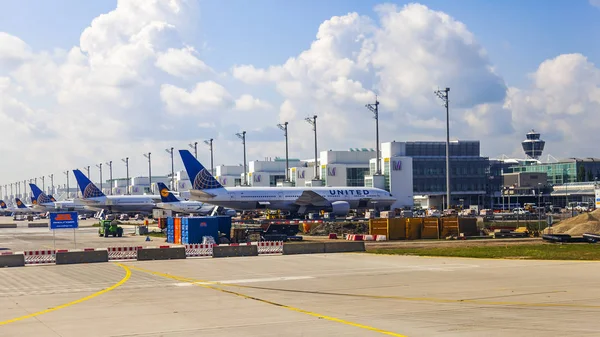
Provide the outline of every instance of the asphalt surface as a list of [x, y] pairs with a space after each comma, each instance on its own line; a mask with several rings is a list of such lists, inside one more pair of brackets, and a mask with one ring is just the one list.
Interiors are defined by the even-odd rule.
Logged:
[[[28, 250], [57, 249], [106, 248], [104, 247], [127, 246], [156, 246], [165, 244], [165, 238], [160, 238], [150, 237], [150, 242], [145, 241], [146, 236], [135, 235], [135, 226], [131, 225], [122, 225], [124, 232], [123, 237], [110, 237], [106, 238], [98, 236], [98, 227], [91, 227], [99, 221], [95, 219], [79, 220], [79, 228], [75, 230], [69, 229], [50, 231], [48, 228], [28, 228], [28, 223], [21, 221], [14, 222], [19, 227], [15, 228], [0, 228], [0, 251], [11, 251], [16, 252]], [[48, 223], [48, 220], [40, 220], [32, 223]], [[12, 223], [12, 219], [8, 218], [10, 222], [3, 219], [2, 223]], [[150, 231], [155, 227], [150, 226]]]
[[436, 258], [371, 255], [365, 253], [234, 258], [205, 258], [165, 261], [109, 263], [81, 265], [39, 266], [0, 269], [0, 336], [366, 336], [595, 336], [599, 335], [600, 287], [597, 281], [600, 275], [597, 262], [570, 262]]

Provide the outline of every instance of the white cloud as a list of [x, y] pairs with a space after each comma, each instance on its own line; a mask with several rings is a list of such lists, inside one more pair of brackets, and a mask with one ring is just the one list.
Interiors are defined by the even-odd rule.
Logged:
[[590, 5], [592, 5], [592, 6], [600, 8], [600, 0], [589, 0]]
[[220, 111], [231, 108], [233, 101], [231, 96], [223, 86], [213, 81], [198, 82], [193, 89], [189, 91], [170, 84], [162, 84], [160, 94], [161, 99], [166, 105], [168, 112], [175, 115], [179, 115], [196, 113], [200, 111]]
[[249, 111], [259, 109], [271, 109], [272, 107], [268, 102], [255, 98], [251, 95], [245, 94], [235, 100], [235, 109], [242, 111]]
[[205, 63], [192, 54], [196, 53], [193, 47], [186, 47], [185, 48], [179, 49], [169, 48], [165, 53], [159, 53], [155, 65], [162, 70], [171, 75], [182, 78], [188, 78], [196, 76], [201, 73], [205, 72], [212, 71]]

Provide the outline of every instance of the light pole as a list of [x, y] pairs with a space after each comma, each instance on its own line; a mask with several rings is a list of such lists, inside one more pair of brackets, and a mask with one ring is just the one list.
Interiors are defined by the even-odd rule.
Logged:
[[112, 161], [110, 161], [105, 164], [109, 166], [109, 170], [110, 186], [110, 193], [112, 196], [112, 190], [114, 186], [113, 177], [112, 165]]
[[285, 177], [285, 181], [290, 182], [288, 170], [289, 172], [289, 166], [288, 147], [288, 122], [284, 122], [286, 123], [276, 125], [280, 128], [280, 129], [284, 131], [285, 143], [285, 148], [286, 164]]
[[91, 178], [90, 171], [90, 167], [89, 165], [86, 167], [88, 179], [89, 177], [91, 181], [92, 180]]
[[152, 184], [151, 167], [151, 152], [146, 153], [148, 154], [144, 154], [144, 158], [145, 156], [148, 160], [148, 172], [149, 178], [148, 176], [149, 186], [149, 193], [153, 194], [152, 193]]
[[195, 157], [197, 160], [197, 146], [198, 142], [194, 142], [194, 143], [187, 144], [191, 147], [190, 148], [194, 150]]
[[97, 166], [99, 169], [100, 188], [101, 192], [103, 189], [103, 184], [102, 169], [102, 165], [103, 165], [101, 162], [100, 164], [96, 164], [96, 168]]
[[44, 192], [45, 193], [46, 193], [45, 188], [45, 176], [41, 176], [40, 178], [42, 181], [42, 186], [43, 184], [42, 189]]
[[204, 143], [208, 145], [210, 149], [210, 155], [211, 161], [210, 159], [211, 165], [211, 175], [215, 175], [214, 171], [213, 162], [213, 140], [212, 138], [208, 140], [204, 140]]
[[380, 162], [379, 140], [379, 134], [378, 113], [378, 109], [379, 103], [376, 95], [376, 99], [374, 104], [367, 104], [365, 105], [368, 109], [372, 111], [374, 115], [374, 119], [376, 120], [376, 175], [381, 175]]
[[130, 195], [129, 194], [129, 183], [130, 185], [129, 178], [129, 158], [127, 157], [121, 160], [126, 164], [126, 194]]
[[49, 177], [51, 180], [51, 195], [54, 195], [55, 194], [54, 187], [54, 174], [50, 174]]
[[538, 183], [538, 209], [537, 207], [538, 213], [538, 232], [540, 231], [541, 227], [541, 183]]
[[236, 133], [236, 136], [242, 140], [243, 148], [243, 157], [244, 163], [243, 161], [244, 173], [244, 177], [243, 186], [246, 186], [247, 184], [247, 179], [246, 160], [246, 146], [245, 139], [246, 131], [242, 131], [241, 133]]
[[314, 146], [315, 158], [315, 164], [314, 162], [315, 170], [315, 180], [319, 180], [318, 166], [317, 137], [317, 115], [314, 115], [311, 119], [311, 117], [304, 118], [309, 124], [313, 126], [314, 136], [314, 142], [315, 148]]
[[450, 152], [449, 129], [449, 94], [450, 88], [445, 88], [445, 90], [438, 90], [434, 92], [444, 103], [446, 110], [446, 181], [447, 189], [446, 193], [447, 209], [450, 209]]
[[69, 199], [70, 194], [69, 193], [69, 172], [68, 170], [64, 172], [63, 172], [66, 176], [66, 184], [67, 196], [65, 200]]
[[169, 149], [165, 149], [166, 152], [170, 154], [171, 158], [172, 167], [171, 178], [171, 190], [176, 190], [174, 182], [174, 167], [173, 154], [174, 148], [172, 147]]

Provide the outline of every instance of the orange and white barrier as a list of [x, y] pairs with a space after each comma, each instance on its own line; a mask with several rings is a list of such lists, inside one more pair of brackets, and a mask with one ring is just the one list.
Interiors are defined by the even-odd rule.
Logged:
[[187, 244], [185, 245], [186, 257], [191, 257], [212, 256], [213, 254], [213, 244]]
[[33, 251], [25, 251], [23, 252], [25, 260], [25, 265], [32, 264], [50, 264], [56, 262], [55, 254], [55, 250], [37, 250]]
[[143, 247], [107, 247], [108, 255], [109, 260], [126, 260], [133, 259], [133, 260], [137, 259], [137, 250]]

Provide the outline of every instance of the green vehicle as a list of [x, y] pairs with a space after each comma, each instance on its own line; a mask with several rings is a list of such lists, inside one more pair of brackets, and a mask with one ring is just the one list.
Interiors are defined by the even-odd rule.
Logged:
[[100, 236], [108, 237], [111, 235], [114, 237], [122, 237], [123, 233], [123, 228], [117, 225], [116, 221], [108, 220], [100, 220], [99, 235]]

